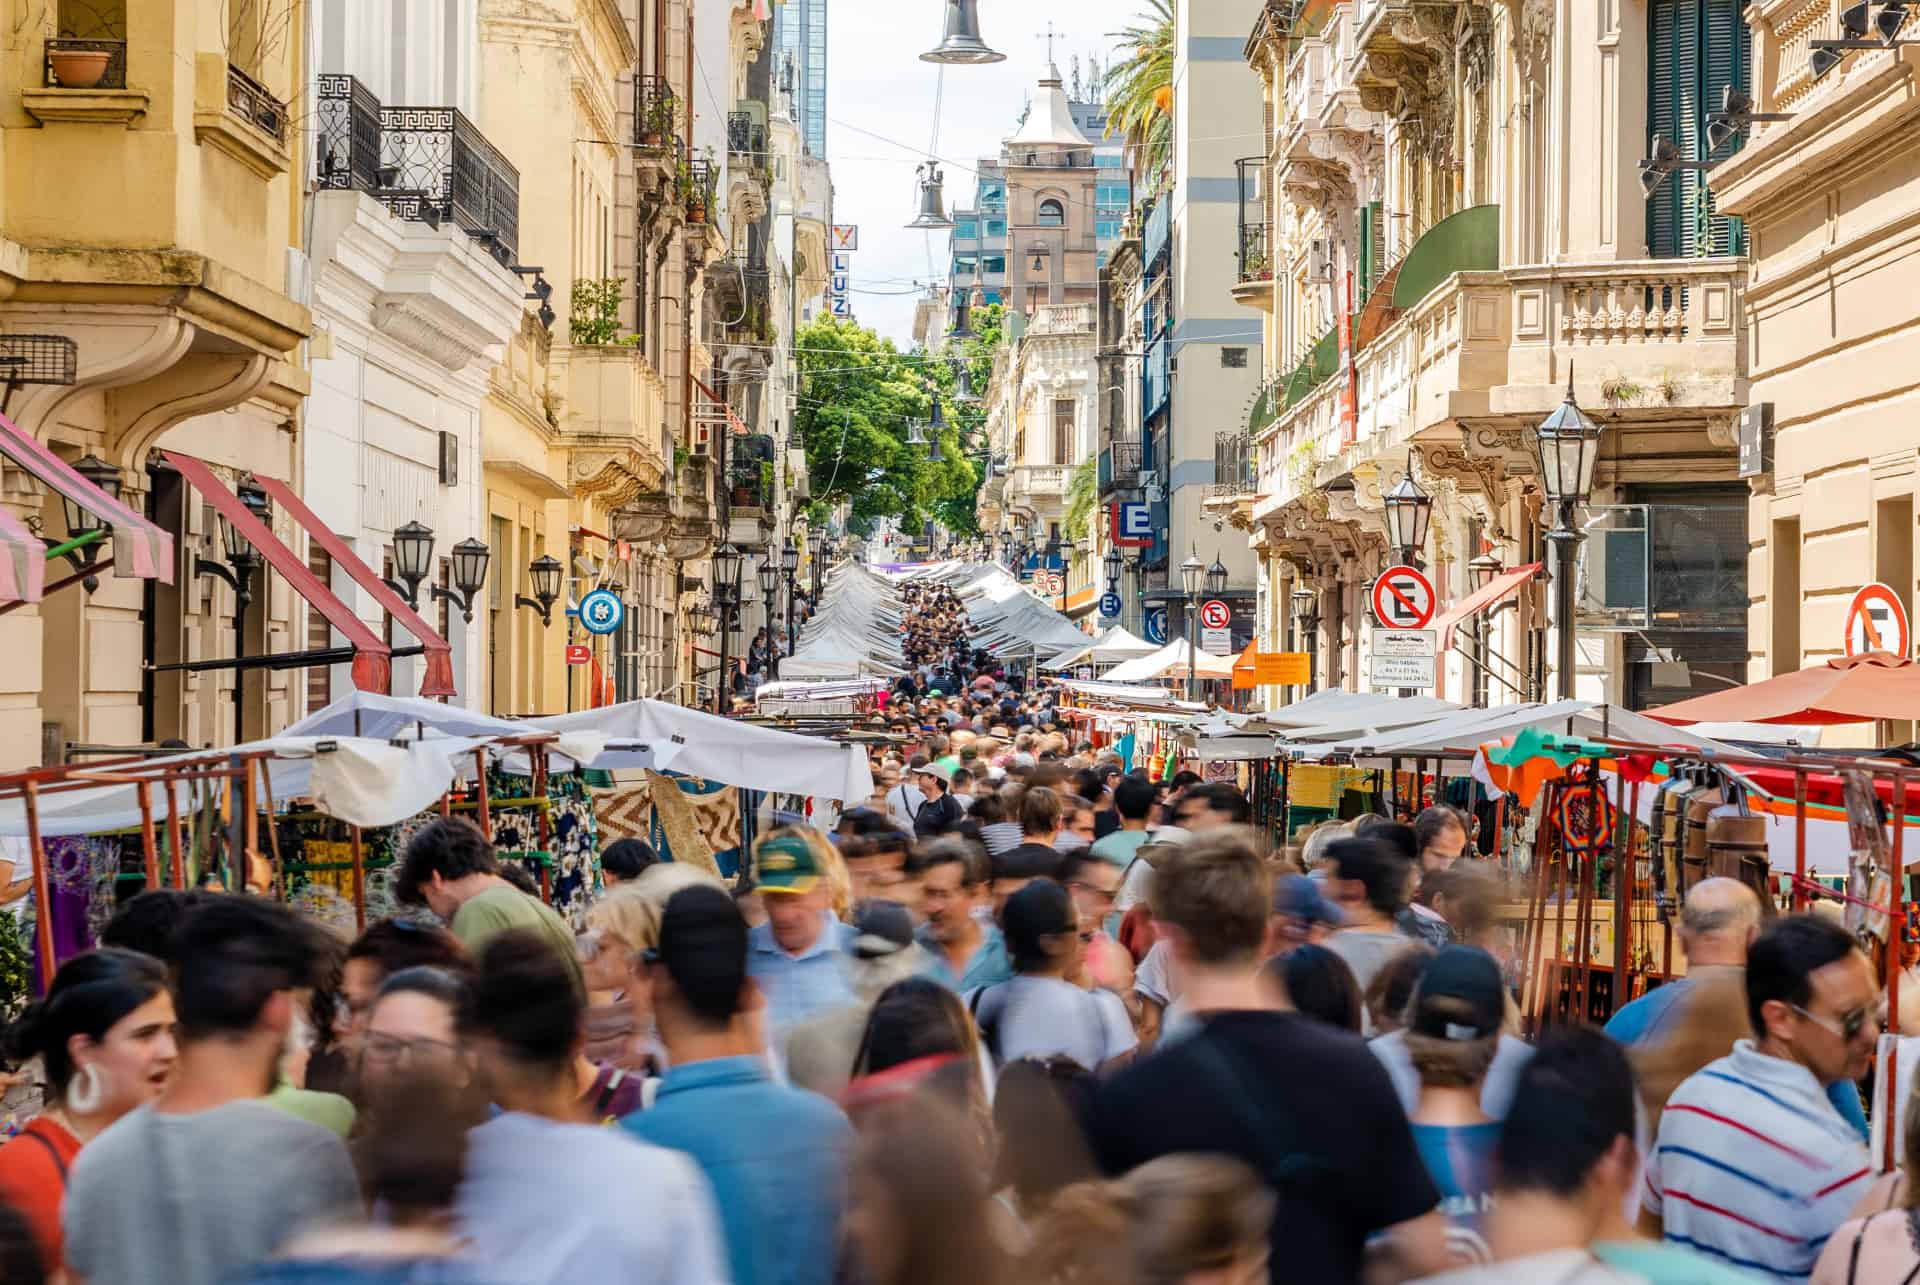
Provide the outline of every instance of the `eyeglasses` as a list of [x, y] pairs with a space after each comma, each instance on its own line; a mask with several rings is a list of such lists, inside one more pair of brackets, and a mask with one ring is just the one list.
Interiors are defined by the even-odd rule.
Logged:
[[1884, 1029], [1887, 1011], [1884, 1003], [1850, 1011], [1836, 1020], [1817, 1015], [1798, 1005], [1791, 1003], [1787, 1006], [1804, 1018], [1846, 1042], [1853, 1042], [1871, 1022], [1876, 1032]]
[[457, 1044], [421, 1037], [412, 1039], [380, 1033], [369, 1033], [365, 1040], [363, 1056], [369, 1061], [384, 1064], [397, 1064], [404, 1060], [415, 1061], [452, 1058], [459, 1050]]
[[1069, 888], [1083, 892], [1107, 905], [1112, 905], [1117, 897], [1117, 889], [1113, 890], [1104, 889], [1083, 881], [1073, 880], [1068, 883]]

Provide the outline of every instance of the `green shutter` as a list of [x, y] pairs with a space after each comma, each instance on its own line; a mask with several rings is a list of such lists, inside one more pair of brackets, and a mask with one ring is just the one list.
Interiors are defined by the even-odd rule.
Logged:
[[[1649, 135], [1658, 134], [1673, 144], [1683, 160], [1705, 159], [1705, 114], [1719, 106], [1725, 85], [1750, 90], [1749, 41], [1740, 0], [1653, 0], [1649, 13]], [[1698, 170], [1680, 170], [1670, 175], [1647, 204], [1648, 252], [1655, 257], [1683, 257], [1745, 253], [1745, 237], [1738, 221], [1715, 215], [1705, 174]]]
[[1358, 284], [1357, 295], [1358, 305], [1363, 307], [1370, 293], [1374, 265], [1372, 253], [1372, 223], [1375, 207], [1372, 202], [1361, 206], [1359, 210]]

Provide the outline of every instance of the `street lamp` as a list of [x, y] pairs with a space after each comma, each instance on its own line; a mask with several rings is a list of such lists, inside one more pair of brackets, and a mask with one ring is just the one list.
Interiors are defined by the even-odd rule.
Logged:
[[1216, 559], [1208, 568], [1206, 574], [1206, 584], [1209, 595], [1217, 597], [1224, 593], [1229, 577], [1228, 570], [1216, 553]]
[[[797, 586], [796, 574], [799, 560], [799, 548], [790, 534], [780, 552], [780, 563], [786, 583], [787, 595], [786, 627], [787, 633], [786, 655], [792, 656], [795, 644], [795, 599]], [[772, 650], [777, 654], [779, 649], [776, 645]]]
[[780, 650], [778, 639], [773, 631], [776, 626], [780, 572], [775, 562], [775, 555], [770, 552], [763, 556], [762, 563], [757, 573], [758, 582], [765, 605], [768, 639], [767, 679], [777, 677]]
[[1123, 559], [1117, 547], [1110, 547], [1103, 559], [1103, 567], [1109, 592], [1117, 593], [1123, 563]]
[[[67, 529], [67, 539], [58, 541], [42, 535], [41, 541], [50, 550], [72, 545], [75, 540], [93, 536], [86, 544], [62, 549], [63, 555], [81, 576], [84, 590], [89, 594], [98, 588], [98, 578], [90, 573], [106, 536], [112, 531], [110, 524], [69, 497], [62, 495]], [[75, 471], [111, 498], [118, 499], [122, 488], [122, 474], [118, 468], [90, 454], [73, 464]]]
[[714, 578], [713, 593], [720, 637], [719, 670], [715, 699], [715, 712], [723, 716], [728, 713], [730, 680], [728, 651], [734, 616], [738, 603], [739, 580], [744, 560], [740, 552], [730, 543], [723, 543], [713, 554], [712, 563]]
[[[244, 743], [244, 716], [245, 668], [240, 662], [244, 660], [246, 616], [253, 597], [252, 575], [263, 566], [261, 557], [247, 536], [222, 515], [220, 524], [225, 564], [196, 556], [194, 573], [222, 580], [235, 592], [235, 607], [233, 616], [235, 673], [233, 693], [234, 709], [234, 744]], [[237, 488], [236, 495], [251, 514], [270, 528], [272, 517], [271, 502], [265, 491], [249, 478]]]
[[1574, 510], [1589, 501], [1602, 429], [1575, 404], [1571, 368], [1566, 395], [1561, 405], [1546, 417], [1536, 428], [1536, 449], [1545, 500], [1554, 513], [1555, 525], [1545, 534], [1556, 550], [1555, 609], [1557, 686], [1560, 699], [1572, 699], [1575, 687], [1575, 568], [1579, 545], [1586, 537], [1575, 521]]
[[457, 603], [467, 624], [472, 624], [474, 599], [484, 587], [490, 563], [490, 549], [487, 544], [472, 537], [456, 543], [450, 552], [451, 576], [455, 588], [451, 592], [437, 585], [431, 588], [432, 597]]
[[1297, 581], [1290, 595], [1296, 627], [1296, 636], [1302, 640], [1309, 659], [1309, 680], [1306, 686], [1310, 695], [1316, 680], [1317, 660], [1317, 632], [1320, 623], [1317, 610], [1319, 594], [1315, 590]]
[[[403, 598], [411, 609], [419, 610], [418, 586], [432, 574], [435, 539], [434, 530], [417, 521], [410, 521], [392, 532], [395, 577], [382, 581]], [[437, 585], [430, 586], [430, 600], [449, 600], [458, 605], [466, 622], [470, 624], [473, 618], [473, 600], [484, 586], [490, 559], [490, 549], [485, 543], [469, 538], [456, 544], [450, 552], [450, 567], [454, 590]]]
[[1389, 540], [1398, 549], [1400, 560], [1407, 565], [1414, 565], [1425, 545], [1431, 514], [1433, 499], [1414, 479], [1414, 455], [1409, 451], [1406, 471], [1396, 486], [1383, 497]]
[[540, 614], [544, 626], [551, 626], [551, 610], [560, 597], [564, 565], [552, 555], [543, 555], [529, 565], [529, 574], [534, 593], [531, 599], [523, 595], [516, 595], [515, 605], [531, 608]]
[[1189, 644], [1187, 688], [1187, 696], [1190, 701], [1198, 701], [1197, 639], [1199, 607], [1207, 569], [1197, 558], [1197, 551], [1190, 551], [1190, 557], [1181, 564], [1180, 571], [1183, 590], [1187, 600], [1187, 640]]
[[1503, 572], [1503, 566], [1499, 557], [1491, 552], [1487, 552], [1469, 561], [1468, 567], [1473, 590], [1478, 591], [1486, 588]]

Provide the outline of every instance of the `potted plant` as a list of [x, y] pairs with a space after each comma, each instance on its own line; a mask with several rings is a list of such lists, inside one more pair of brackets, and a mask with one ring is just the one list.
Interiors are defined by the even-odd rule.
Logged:
[[642, 147], [657, 148], [663, 146], [667, 133], [672, 130], [674, 123], [674, 100], [667, 95], [655, 98], [647, 104], [641, 124], [641, 143]]
[[63, 88], [84, 89], [97, 87], [104, 77], [111, 59], [111, 52], [101, 49], [61, 48], [49, 52], [48, 59], [58, 86]]

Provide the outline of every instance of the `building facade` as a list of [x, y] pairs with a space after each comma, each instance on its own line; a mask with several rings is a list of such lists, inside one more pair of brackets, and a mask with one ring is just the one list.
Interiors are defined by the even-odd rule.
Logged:
[[826, 159], [828, 20], [829, 0], [785, 0], [774, 13], [774, 44], [776, 49], [778, 85], [792, 103], [793, 114], [808, 154], [822, 161]]
[[[248, 594], [202, 565], [233, 575], [211, 497], [186, 483], [176, 456], [225, 501], [252, 475], [299, 487], [310, 311], [301, 231], [306, 215], [301, 134], [290, 124], [306, 61], [304, 7], [295, 0], [249, 7], [240, 14], [197, 0], [33, 4], [13, 22], [0, 72], [6, 91], [0, 111], [0, 381], [6, 384], [7, 462], [0, 474], [0, 507], [53, 543], [73, 531], [42, 449], [116, 492], [125, 508], [92, 589], [77, 581], [0, 617], [0, 643], [9, 659], [0, 686], [1, 763], [10, 768], [169, 737], [219, 744], [284, 723], [299, 699], [296, 672], [163, 668], [291, 647], [300, 621], [298, 602], [282, 576], [265, 570], [247, 581]], [[292, 538], [295, 527], [282, 509], [262, 508], [263, 527]], [[46, 568], [49, 587], [69, 574], [64, 559]]]
[[1745, 491], [1737, 479], [1733, 425], [1748, 396], [1744, 238], [1692, 172], [1657, 172], [1651, 201], [1636, 180], [1652, 133], [1693, 145], [1724, 83], [1744, 86], [1739, 23], [1703, 19], [1701, 4], [1666, 0], [1602, 11], [1353, 2], [1257, 6], [1244, 51], [1264, 87], [1264, 150], [1240, 166], [1237, 300], [1261, 321], [1263, 381], [1245, 414], [1252, 492], [1220, 507], [1250, 531], [1262, 564], [1258, 635], [1263, 650], [1303, 645], [1315, 653], [1318, 685], [1367, 687], [1370, 582], [1403, 551], [1388, 547], [1382, 495], [1408, 473], [1435, 499], [1430, 531], [1413, 558], [1424, 565], [1444, 606], [1476, 589], [1475, 560], [1499, 573], [1495, 604], [1444, 633], [1436, 696], [1497, 702], [1540, 697], [1558, 689], [1547, 589], [1535, 573], [1549, 557], [1533, 448], [1536, 425], [1570, 395], [1602, 428], [1591, 504], [1582, 509], [1575, 611], [1578, 694], [1644, 707], [1724, 685], [1746, 671]]
[[[1885, 582], [1914, 611], [1915, 486], [1920, 433], [1910, 418], [1916, 397], [1908, 357], [1920, 350], [1920, 325], [1911, 302], [1920, 283], [1912, 252], [1920, 192], [1920, 127], [1910, 107], [1915, 50], [1847, 52], [1822, 70], [1806, 46], [1807, 33], [1837, 34], [1827, 9], [1787, 1], [1750, 9], [1755, 111], [1791, 119], [1756, 124], [1743, 147], [1711, 171], [1711, 190], [1720, 210], [1740, 216], [1753, 259], [1745, 300], [1753, 354], [1751, 406], [1741, 428], [1751, 486], [1747, 588], [1751, 601], [1745, 678], [1758, 679], [1828, 660], [1842, 652], [1851, 598], [1866, 582]], [[1835, 743], [1872, 734], [1864, 728], [1832, 728]], [[1912, 725], [1895, 725], [1882, 744], [1912, 740]], [[1912, 39], [1915, 24], [1894, 15], [1894, 32]]]

